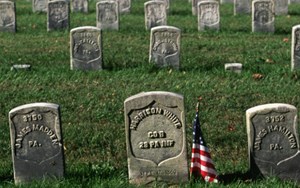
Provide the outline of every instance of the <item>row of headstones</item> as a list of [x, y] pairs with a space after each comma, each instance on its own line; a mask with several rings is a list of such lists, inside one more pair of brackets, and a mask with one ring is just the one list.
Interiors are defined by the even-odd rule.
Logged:
[[[133, 184], [146, 184], [155, 181], [162, 181], [170, 183], [181, 183], [189, 180], [186, 141], [186, 131], [184, 101], [183, 96], [175, 93], [156, 91], [154, 92], [144, 92], [127, 98], [124, 102], [125, 125], [129, 180]], [[14, 108], [9, 113], [11, 144], [15, 183], [18, 184], [48, 177], [63, 177], [65, 168], [63, 144], [63, 138], [61, 130], [60, 112], [59, 105], [50, 103], [31, 103]], [[259, 172], [265, 176], [277, 176], [283, 179], [300, 180], [299, 147], [299, 137], [297, 131], [297, 110], [294, 106], [286, 104], [266, 104], [249, 109], [246, 113], [250, 170], [254, 172]]]

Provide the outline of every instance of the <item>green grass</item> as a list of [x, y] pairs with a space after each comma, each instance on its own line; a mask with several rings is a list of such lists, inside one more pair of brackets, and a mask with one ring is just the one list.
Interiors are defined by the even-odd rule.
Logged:
[[[293, 187], [297, 185], [293, 182], [281, 181], [275, 178], [257, 179], [248, 174], [247, 138], [245, 116], [245, 111], [254, 106], [269, 103], [288, 103], [300, 108], [300, 71], [291, 72], [290, 67], [291, 28], [300, 22], [300, 5], [290, 5], [289, 16], [276, 16], [276, 30], [274, 34], [251, 33], [251, 17], [246, 15], [233, 16], [233, 7], [229, 4], [221, 5], [221, 32], [208, 31], [204, 32], [197, 32], [197, 18], [191, 15], [191, 4], [184, 0], [172, 0], [167, 24], [180, 28], [182, 32], [181, 45], [180, 70], [173, 70], [168, 68], [158, 69], [148, 63], [150, 32], [145, 30], [144, 23], [143, 1], [133, 0], [131, 14], [120, 15], [120, 31], [103, 31], [103, 51], [104, 71], [70, 71], [69, 31], [47, 32], [46, 13], [32, 13], [31, 2], [17, 0], [17, 33], [0, 33], [0, 157], [0, 187], [14, 187], [8, 120], [8, 112], [14, 107], [28, 103], [39, 102], [49, 102], [61, 105], [62, 125], [65, 146], [66, 170], [66, 177], [62, 180], [35, 182], [20, 187], [129, 187], [128, 180], [123, 103], [126, 98], [143, 91], [168, 91], [184, 95], [186, 112], [188, 159], [190, 159], [192, 136], [192, 121], [194, 117], [194, 111], [198, 96], [204, 97], [200, 107], [200, 119], [203, 131], [217, 169], [224, 181], [219, 187]], [[95, 1], [90, 1], [90, 14], [71, 13], [70, 29], [84, 25], [96, 26]], [[224, 72], [224, 63], [243, 62], [243, 71], [241, 75]], [[32, 64], [32, 71], [10, 71], [12, 64]], [[200, 182], [177, 185], [181, 187], [216, 187], [216, 185]], [[258, 81], [251, 76], [257, 73], [262, 74], [263, 78]], [[167, 185], [158, 183], [155, 187], [167, 187]]]

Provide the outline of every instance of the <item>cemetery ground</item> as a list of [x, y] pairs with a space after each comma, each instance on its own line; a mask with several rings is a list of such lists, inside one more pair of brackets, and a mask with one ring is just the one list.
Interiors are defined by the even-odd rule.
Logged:
[[[255, 176], [248, 172], [248, 150], [245, 115], [246, 110], [255, 106], [268, 103], [288, 103], [300, 110], [300, 71], [291, 72], [290, 58], [291, 48], [291, 27], [300, 23], [300, 5], [295, 4], [289, 5], [289, 16], [276, 16], [274, 34], [251, 33], [251, 15], [233, 16], [233, 4], [221, 4], [221, 28], [219, 32], [211, 31], [197, 32], [197, 18], [191, 14], [191, 4], [184, 0], [172, 0], [168, 17], [168, 25], [180, 28], [182, 33], [181, 42], [180, 69], [158, 68], [148, 63], [150, 31], [145, 31], [143, 1], [133, 0], [131, 12], [120, 16], [120, 31], [103, 31], [103, 71], [70, 71], [69, 30], [47, 32], [46, 13], [32, 13], [32, 4], [27, 1], [16, 1], [17, 19], [17, 33], [0, 33], [0, 127], [0, 187], [14, 187], [8, 120], [8, 112], [16, 106], [37, 102], [49, 102], [59, 104], [61, 108], [62, 132], [64, 139], [66, 173], [64, 179], [38, 181], [20, 187], [136, 187], [128, 183], [124, 114], [124, 99], [143, 91], [167, 91], [182, 94], [185, 100], [187, 136], [188, 161], [191, 157], [192, 131], [192, 122], [195, 115], [195, 106], [199, 95], [203, 97], [200, 106], [200, 123], [217, 170], [221, 179], [221, 185], [207, 184], [202, 181], [183, 184], [177, 187], [195, 187], [200, 186], [213, 187], [296, 187], [296, 182], [281, 181], [274, 177], [264, 179]], [[89, 13], [70, 13], [70, 29], [82, 26], [96, 26], [95, 1], [89, 1]], [[243, 63], [243, 69], [241, 74], [224, 71], [224, 63]], [[31, 71], [10, 70], [13, 64], [31, 64]], [[152, 186], [168, 186], [164, 184], [158, 183]]]

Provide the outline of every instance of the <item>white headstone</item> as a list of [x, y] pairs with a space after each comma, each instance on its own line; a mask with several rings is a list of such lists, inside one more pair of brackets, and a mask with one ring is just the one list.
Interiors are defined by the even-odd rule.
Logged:
[[118, 2], [116, 1], [101, 1], [96, 4], [96, 11], [97, 23], [97, 27], [103, 30], [109, 29], [110, 30], [119, 30], [119, 15]]
[[74, 12], [79, 12], [88, 13], [88, 4], [89, 6], [88, 0], [71, 0], [71, 11]]
[[297, 25], [292, 28], [292, 33], [291, 50], [291, 67], [292, 71], [295, 70], [300, 69], [300, 25]]
[[207, 1], [203, 1], [199, 2], [197, 8], [198, 6], [198, 30], [201, 31], [208, 29], [219, 30], [220, 26], [220, 19], [219, 2], [217, 1], [209, 0]]
[[47, 30], [49, 31], [63, 29], [68, 29], [69, 27], [69, 4], [67, 1], [63, 0], [56, 0], [54, 1], [49, 1], [48, 4], [47, 18], [48, 16], [47, 25]]
[[0, 31], [16, 32], [16, 14], [15, 9], [16, 11], [15, 3], [11, 1], [0, 1]]
[[146, 30], [150, 30], [153, 27], [167, 25], [167, 17], [166, 4], [162, 1], [149, 1], [145, 3], [144, 2], [145, 20], [145, 24]]
[[33, 12], [47, 12], [48, 6], [48, 0], [32, 0], [32, 6]]
[[252, 31], [255, 32], [265, 32], [274, 33], [275, 29], [274, 22], [275, 22], [274, 9], [274, 4], [272, 0], [254, 0], [252, 3]]

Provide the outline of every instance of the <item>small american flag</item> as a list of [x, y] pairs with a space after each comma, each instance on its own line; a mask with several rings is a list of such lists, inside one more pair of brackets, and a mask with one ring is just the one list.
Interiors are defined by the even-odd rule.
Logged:
[[198, 178], [202, 177], [206, 182], [213, 182], [218, 183], [218, 179], [217, 174], [207, 146], [203, 138], [201, 129], [200, 128], [200, 124], [198, 114], [198, 110], [199, 102], [197, 105], [197, 110], [193, 125], [194, 127], [193, 132], [193, 136], [192, 155], [190, 173], [194, 178]]

